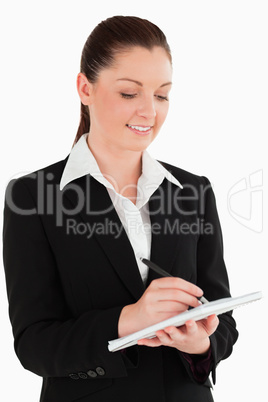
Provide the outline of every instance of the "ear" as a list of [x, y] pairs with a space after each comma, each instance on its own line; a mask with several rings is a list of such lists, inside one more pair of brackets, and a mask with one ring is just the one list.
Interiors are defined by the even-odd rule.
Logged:
[[87, 78], [83, 73], [79, 73], [77, 77], [77, 90], [82, 103], [82, 104], [86, 105], [90, 105], [91, 101], [93, 85], [89, 82]]

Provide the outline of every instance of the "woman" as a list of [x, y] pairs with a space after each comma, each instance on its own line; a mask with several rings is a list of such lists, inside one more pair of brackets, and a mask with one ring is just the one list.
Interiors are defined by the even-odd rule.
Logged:
[[[208, 180], [167, 164], [155, 161], [146, 150], [157, 135], [167, 115], [172, 78], [172, 64], [170, 50], [164, 35], [158, 27], [148, 21], [134, 17], [116, 16], [100, 23], [89, 36], [82, 52], [81, 70], [77, 78], [77, 87], [81, 102], [81, 120], [74, 146], [69, 156], [64, 160], [10, 183], [6, 195], [4, 231], [4, 261], [16, 353], [25, 368], [43, 377], [41, 402], [96, 401], [212, 401], [208, 376], [212, 372], [214, 383], [216, 365], [231, 354], [237, 335], [234, 321], [230, 313], [210, 317], [198, 322], [189, 321], [181, 328], [170, 327], [158, 332], [156, 338], [140, 340], [138, 345], [113, 353], [108, 351], [108, 341], [128, 334], [199, 305], [198, 298], [204, 294], [210, 300], [230, 296], [227, 275], [223, 259], [221, 232], [213, 193]], [[170, 273], [174, 277], [162, 278], [151, 272], [139, 257], [149, 258]]]

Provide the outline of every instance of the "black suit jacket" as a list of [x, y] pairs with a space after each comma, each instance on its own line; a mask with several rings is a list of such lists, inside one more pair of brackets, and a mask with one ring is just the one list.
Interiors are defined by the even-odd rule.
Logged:
[[[79, 178], [60, 191], [59, 184], [66, 161], [65, 160], [11, 182], [7, 188], [4, 221], [4, 259], [11, 320], [15, 341], [15, 350], [23, 366], [43, 378], [41, 402], [129, 401], [180, 402], [211, 401], [210, 381], [200, 384], [194, 379], [188, 363], [177, 350], [167, 347], [151, 348], [134, 346], [123, 352], [108, 352], [107, 342], [118, 337], [118, 321], [122, 307], [137, 301], [145, 290], [130, 243], [104, 186], [89, 175]], [[184, 186], [183, 191], [165, 179], [149, 201], [152, 235], [151, 259], [173, 275], [195, 283], [203, 289], [208, 300], [229, 296], [228, 280], [223, 258], [221, 230], [217, 214], [214, 196], [208, 180], [169, 165], [163, 164]], [[237, 338], [235, 323], [230, 313], [220, 315], [220, 325], [211, 338], [213, 362], [212, 372], [215, 381], [215, 368], [219, 361], [228, 357]], [[150, 271], [147, 285], [158, 276]]]

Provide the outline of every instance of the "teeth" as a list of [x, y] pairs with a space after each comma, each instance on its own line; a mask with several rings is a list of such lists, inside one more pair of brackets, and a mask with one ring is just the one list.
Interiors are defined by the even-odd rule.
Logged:
[[145, 127], [136, 126], [130, 125], [126, 125], [129, 127], [134, 129], [138, 131], [144, 132], [147, 131], [151, 129], [151, 126]]

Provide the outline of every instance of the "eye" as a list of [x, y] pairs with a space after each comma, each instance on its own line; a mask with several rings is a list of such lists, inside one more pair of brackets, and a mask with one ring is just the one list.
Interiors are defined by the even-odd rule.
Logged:
[[156, 98], [160, 101], [168, 101], [169, 100], [167, 96], [165, 96], [155, 95]]
[[132, 99], [136, 97], [136, 94], [132, 94], [120, 93], [121, 97], [127, 99]]

